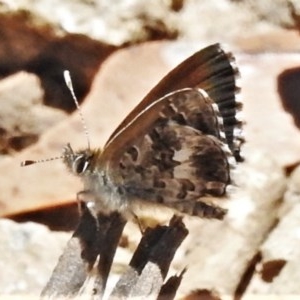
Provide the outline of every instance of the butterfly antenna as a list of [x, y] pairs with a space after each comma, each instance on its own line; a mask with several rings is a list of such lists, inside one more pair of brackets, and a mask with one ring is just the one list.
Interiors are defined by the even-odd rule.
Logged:
[[70, 91], [75, 104], [79, 113], [85, 136], [86, 136], [88, 147], [89, 150], [90, 148], [90, 142], [88, 129], [80, 106], [77, 98], [75, 94], [71, 79], [70, 72], [67, 70], [65, 70], [64, 73], [64, 78], [67, 86]]
[[26, 160], [22, 162], [21, 163], [21, 167], [23, 167], [39, 163], [49, 162], [51, 161], [66, 158], [63, 156], [57, 156], [59, 157], [54, 157], [45, 159], [37, 160]]
[[[67, 86], [71, 93], [71, 95], [73, 99], [79, 113], [81, 121], [87, 141], [88, 147], [90, 150], [90, 143], [89, 136], [85, 120], [82, 113], [79, 103], [75, 94], [74, 91], [70, 74], [69, 70], [65, 70], [64, 73], [64, 78]], [[67, 157], [69, 155], [61, 155], [63, 156], [59, 156], [45, 159], [37, 160], [26, 160], [22, 162], [21, 163], [21, 167], [23, 167], [39, 163], [49, 162], [54, 160], [63, 159]]]

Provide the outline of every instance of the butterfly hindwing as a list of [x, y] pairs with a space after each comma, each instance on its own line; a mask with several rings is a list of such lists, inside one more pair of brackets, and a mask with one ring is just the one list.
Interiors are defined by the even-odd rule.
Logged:
[[[140, 201], [163, 204], [174, 208], [188, 210], [194, 209], [193, 214], [199, 215], [203, 213], [203, 202], [201, 208], [193, 208], [197, 201], [204, 196], [222, 196], [225, 192], [226, 187], [230, 181], [228, 158], [231, 154], [225, 142], [225, 137], [221, 136], [222, 129], [217, 112], [213, 107], [213, 102], [204, 91], [193, 89], [183, 89], [170, 94], [158, 100], [140, 114], [136, 118], [115, 140], [120, 142], [119, 147], [120, 151], [110, 151], [110, 145], [105, 149], [103, 156], [109, 163], [108, 171], [110, 176], [126, 198]], [[131, 136], [131, 139], [121, 139], [125, 136]], [[113, 156], [113, 154], [118, 152], [117, 156]]]

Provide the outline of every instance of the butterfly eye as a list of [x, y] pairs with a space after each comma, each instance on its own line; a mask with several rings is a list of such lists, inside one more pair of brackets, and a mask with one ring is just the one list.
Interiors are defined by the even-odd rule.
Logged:
[[89, 161], [87, 160], [85, 156], [78, 156], [75, 160], [73, 164], [73, 172], [77, 174], [81, 174], [85, 172], [87, 169], [89, 165]]

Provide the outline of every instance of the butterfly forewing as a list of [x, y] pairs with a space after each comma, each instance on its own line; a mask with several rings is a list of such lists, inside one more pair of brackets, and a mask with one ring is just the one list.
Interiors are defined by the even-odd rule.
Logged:
[[241, 160], [239, 153], [239, 148], [240, 142], [236, 147], [235, 137], [233, 131], [236, 126], [241, 126], [240, 122], [236, 120], [235, 116], [239, 104], [236, 103], [235, 96], [237, 91], [236, 82], [236, 78], [238, 75], [238, 71], [234, 64], [234, 59], [231, 54], [224, 51], [219, 44], [214, 44], [199, 51], [184, 61], [163, 78], [147, 95], [117, 128], [109, 138], [108, 143], [110, 143], [120, 131], [125, 127], [142, 111], [158, 99], [169, 93], [185, 88], [200, 88], [206, 91], [213, 100], [219, 107], [220, 113], [223, 118], [225, 132], [228, 145], [233, 152], [237, 160]]

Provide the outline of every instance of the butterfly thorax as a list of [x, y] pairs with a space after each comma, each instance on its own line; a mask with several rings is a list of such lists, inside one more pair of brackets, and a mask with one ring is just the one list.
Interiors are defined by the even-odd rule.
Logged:
[[78, 194], [81, 195], [80, 199], [94, 204], [95, 210], [109, 213], [113, 211], [124, 211], [126, 208], [126, 203], [120, 194], [117, 187], [107, 173], [101, 162], [101, 149], [85, 149], [74, 152], [69, 143], [64, 149], [63, 158], [64, 156], [64, 162], [71, 173], [81, 178], [84, 184], [84, 189]]

